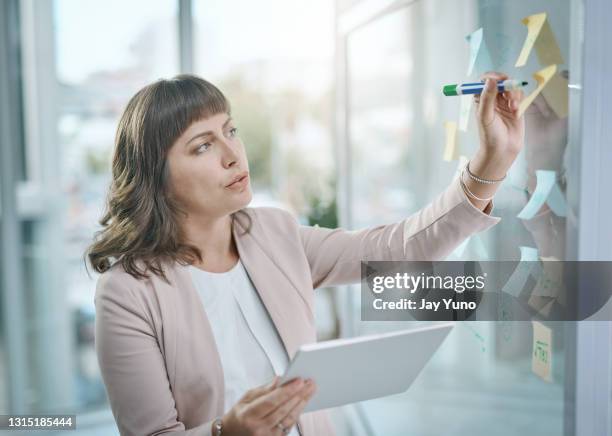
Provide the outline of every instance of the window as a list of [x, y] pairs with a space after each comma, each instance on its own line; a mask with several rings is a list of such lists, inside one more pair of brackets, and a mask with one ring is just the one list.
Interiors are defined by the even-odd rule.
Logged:
[[322, 209], [333, 207], [334, 191], [334, 154], [332, 146], [333, 64], [334, 13], [333, 2], [318, 0], [306, 3], [271, 0], [256, 2], [244, 0], [233, 0], [220, 2], [198, 1], [194, 3], [195, 43], [195, 72], [220, 87], [230, 100], [241, 136], [245, 144], [249, 160], [254, 192], [253, 206], [268, 204], [284, 205], [307, 221], [309, 216], [326, 215]]
[[110, 179], [110, 161], [118, 119], [129, 98], [142, 86], [157, 79], [178, 73], [177, 18], [177, 2], [139, 0], [131, 1], [84, 2], [72, 0], [56, 0], [52, 2], [23, 2], [24, 42], [24, 70], [28, 76], [24, 84], [26, 112], [26, 180], [21, 189], [24, 258], [27, 343], [27, 372], [26, 407], [33, 412], [60, 413], [69, 410], [82, 411], [107, 407], [105, 393], [98, 367], [93, 343], [95, 277], [89, 278], [85, 270], [83, 256], [101, 216]]

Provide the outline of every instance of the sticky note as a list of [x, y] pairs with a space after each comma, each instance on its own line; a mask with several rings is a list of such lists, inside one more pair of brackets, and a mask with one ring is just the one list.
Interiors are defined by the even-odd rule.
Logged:
[[537, 56], [541, 65], [561, 64], [565, 63], [553, 32], [548, 22], [546, 13], [534, 14], [523, 19], [522, 23], [527, 26], [528, 33], [519, 56], [514, 67], [521, 67], [525, 65], [534, 46], [535, 46]]
[[537, 375], [547, 382], [552, 382], [552, 337], [552, 330], [543, 324], [537, 321], [532, 321], [533, 329], [532, 371]]
[[546, 201], [550, 193], [555, 182], [555, 172], [536, 170], [536, 188], [529, 200], [517, 216], [521, 219], [531, 219], [540, 209]]
[[560, 118], [564, 118], [568, 116], [569, 109], [568, 108], [569, 104], [568, 79], [567, 79], [559, 74], [555, 74], [544, 88], [542, 91], [544, 97], [555, 113]]
[[564, 286], [563, 281], [564, 263], [558, 261], [551, 261], [550, 258], [542, 257], [542, 267], [538, 276], [538, 281], [532, 292], [533, 296], [554, 298], [559, 296], [561, 290]]
[[536, 170], [536, 188], [528, 202], [519, 213], [517, 217], [521, 219], [532, 219], [546, 202], [550, 208], [557, 216], [566, 217], [566, 204], [565, 199], [556, 181], [556, 172], [548, 170]]
[[[533, 266], [531, 270], [530, 275], [537, 281], [541, 278], [543, 274], [543, 270], [541, 267], [540, 262], [534, 262]], [[531, 294], [532, 296], [533, 294], [533, 289]]]
[[470, 241], [470, 238], [469, 238], [465, 240], [458, 246], [456, 248], [451, 254], [453, 256], [457, 258], [461, 258], [463, 255]]
[[446, 143], [444, 151], [443, 158], [446, 161], [450, 161], [458, 159], [459, 155], [457, 145], [457, 123], [453, 121], [448, 121], [444, 123], [446, 134]]
[[519, 186], [519, 184], [509, 181], [507, 184], [509, 187], [513, 189], [522, 193], [527, 193], [528, 195], [528, 191], [527, 188]]
[[467, 75], [470, 76], [475, 69], [478, 72], [484, 72], [489, 70], [493, 70], [493, 65], [490, 54], [484, 39], [483, 27], [478, 29], [465, 37], [468, 42], [470, 47], [470, 59], [469, 61]]
[[474, 98], [472, 95], [461, 95], [460, 98], [460, 107], [459, 126], [459, 130], [466, 132], [467, 130]]
[[561, 191], [559, 186], [556, 182], [556, 172], [552, 171], [555, 181], [553, 186], [549, 194], [547, 199], [547, 203], [550, 208], [557, 216], [562, 217], [566, 217], [567, 213], [567, 206], [564, 195]]
[[539, 309], [538, 312], [541, 316], [545, 316], [547, 317], [550, 315], [551, 311], [554, 306], [555, 302], [555, 299], [550, 299], [550, 301]]
[[479, 259], [484, 260], [488, 259], [488, 254], [485, 245], [483, 241], [478, 235], [474, 235], [473, 238], [474, 239], [473, 244], [475, 248], [476, 253]]
[[537, 83], [538, 83], [538, 87], [528, 96], [524, 98], [519, 107], [519, 116], [522, 116], [528, 107], [532, 104], [536, 97], [540, 94], [547, 84], [556, 73], [557, 69], [556, 65], [551, 65], [547, 67], [534, 73], [533, 76]]
[[482, 260], [488, 259], [488, 254], [484, 243], [478, 235], [474, 235], [462, 242], [451, 254], [451, 256], [461, 259], [467, 250], [468, 246], [471, 246], [475, 252], [477, 257]]
[[524, 246], [520, 246], [519, 249], [520, 249], [521, 257], [521, 261], [526, 262], [535, 262], [539, 261], [539, 256], [538, 251], [536, 248]]
[[520, 247], [521, 257], [518, 265], [506, 283], [502, 288], [502, 292], [505, 292], [515, 297], [518, 297], [532, 272], [535, 262], [539, 260], [538, 255], [538, 250], [535, 248], [522, 246]]
[[507, 61], [511, 52], [512, 44], [512, 38], [509, 36], [501, 32], [495, 32], [494, 36], [497, 46], [497, 56], [498, 60], [497, 65], [504, 65]]

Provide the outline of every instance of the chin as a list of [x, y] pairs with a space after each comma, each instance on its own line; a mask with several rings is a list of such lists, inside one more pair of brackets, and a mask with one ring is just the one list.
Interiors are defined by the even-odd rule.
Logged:
[[246, 190], [242, 192], [240, 196], [236, 200], [234, 207], [231, 209], [234, 209], [234, 212], [248, 206], [252, 200], [253, 195], [251, 190], [249, 186]]
[[241, 207], [245, 207], [249, 205], [252, 200], [253, 196], [250, 186], [245, 195], [244, 205]]

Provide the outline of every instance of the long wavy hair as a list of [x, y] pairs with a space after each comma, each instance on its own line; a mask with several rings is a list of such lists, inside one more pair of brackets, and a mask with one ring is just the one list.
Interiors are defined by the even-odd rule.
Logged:
[[[168, 194], [168, 175], [167, 154], [172, 145], [193, 122], [221, 113], [230, 113], [230, 104], [221, 91], [211, 83], [192, 75], [180, 75], [168, 80], [159, 80], [141, 89], [130, 99], [119, 121], [112, 161], [112, 179], [108, 194], [105, 211], [100, 221], [103, 228], [94, 235], [94, 241], [85, 253], [94, 270], [99, 273], [106, 272], [115, 262], [120, 262], [127, 273], [138, 279], [145, 279], [150, 271], [168, 281], [162, 266], [165, 261], [177, 261], [184, 265], [202, 261], [203, 255], [198, 248], [185, 242], [179, 223], [179, 216], [184, 213], [179, 206]], [[249, 222], [245, 232], [250, 231], [250, 216], [241, 210], [231, 215], [232, 225], [238, 213], [244, 214]]]

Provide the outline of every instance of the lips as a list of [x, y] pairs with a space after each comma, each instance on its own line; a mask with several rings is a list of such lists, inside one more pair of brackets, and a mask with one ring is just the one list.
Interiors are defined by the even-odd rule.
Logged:
[[235, 176], [232, 180], [226, 187], [229, 187], [233, 185], [234, 183], [242, 181], [244, 178], [248, 176], [248, 172], [245, 171]]

